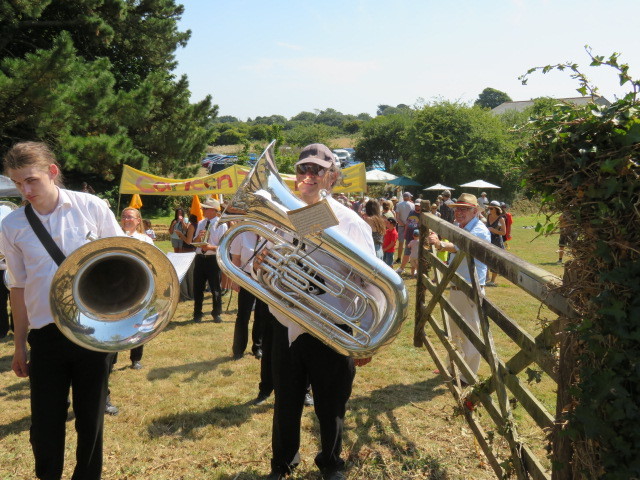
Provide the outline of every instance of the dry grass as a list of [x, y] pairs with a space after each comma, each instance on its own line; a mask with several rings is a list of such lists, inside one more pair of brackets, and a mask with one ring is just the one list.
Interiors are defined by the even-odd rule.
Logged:
[[[146, 346], [141, 371], [129, 370], [127, 353], [122, 354], [110, 381], [113, 401], [122, 409], [120, 415], [106, 418], [104, 479], [132, 480], [221, 479], [255, 479], [269, 472], [272, 399], [259, 408], [250, 404], [257, 394], [259, 362], [249, 355], [236, 362], [230, 356], [236, 305], [234, 296], [221, 324], [191, 322], [192, 302], [182, 302], [174, 319], [163, 334]], [[412, 344], [415, 280], [407, 278], [412, 300], [409, 316], [398, 339], [388, 348], [375, 357], [371, 364], [358, 370], [347, 415], [344, 453], [348, 459], [348, 476], [354, 479], [485, 479], [494, 478], [462, 417], [456, 415], [453, 400], [439, 377], [432, 373], [434, 366], [426, 351], [414, 348]], [[16, 377], [10, 370], [13, 345], [11, 337], [0, 341], [0, 441], [0, 480], [32, 478], [33, 461], [28, 438], [29, 418], [29, 390], [27, 381]], [[311, 408], [306, 408], [303, 416], [301, 462], [294, 479], [319, 479], [313, 460], [318, 448], [318, 425]], [[528, 219], [519, 219], [515, 231], [514, 251], [522, 249], [523, 256], [537, 263], [555, 260], [553, 239], [539, 239], [534, 249], [526, 241], [530, 231], [519, 229]], [[524, 306], [518, 289], [500, 281], [501, 288], [491, 289], [490, 295], [506, 307], [517, 306], [522, 310], [519, 314], [535, 328], [537, 305]], [[69, 478], [74, 461], [75, 435], [71, 420], [68, 424], [65, 478]], [[211, 299], [205, 297], [205, 312]]]

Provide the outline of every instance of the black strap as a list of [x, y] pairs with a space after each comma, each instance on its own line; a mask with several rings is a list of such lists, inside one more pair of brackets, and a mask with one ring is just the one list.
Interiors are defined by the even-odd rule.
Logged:
[[33, 210], [31, 204], [27, 204], [25, 207], [25, 214], [34, 232], [52, 258], [58, 266], [64, 261], [66, 257], [57, 245], [38, 217]]

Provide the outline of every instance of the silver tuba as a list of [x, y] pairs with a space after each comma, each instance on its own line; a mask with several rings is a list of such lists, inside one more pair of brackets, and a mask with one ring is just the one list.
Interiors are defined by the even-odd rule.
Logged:
[[[407, 312], [408, 296], [402, 279], [388, 266], [374, 255], [364, 250], [333, 228], [300, 238], [288, 218], [287, 212], [307, 205], [295, 196], [280, 177], [273, 162], [271, 153], [272, 143], [264, 152], [237, 191], [220, 221], [234, 223], [221, 238], [217, 259], [221, 270], [238, 284], [278, 310], [288, 318], [341, 354], [359, 358], [370, 357], [381, 347], [391, 342], [398, 334]], [[271, 244], [255, 279], [231, 262], [228, 253], [231, 243], [235, 237], [246, 231], [256, 234]], [[316, 261], [307, 254], [313, 251], [316, 259], [324, 256], [339, 261], [340, 269], [328, 268], [323, 261]], [[337, 308], [323, 299], [327, 295], [339, 298], [341, 307]], [[240, 212], [244, 215], [228, 215], [228, 211]], [[352, 332], [348, 332], [338, 325], [347, 325]]]
[[76, 344], [93, 351], [114, 352], [134, 348], [154, 338], [167, 325], [174, 313], [179, 299], [179, 281], [173, 265], [162, 251], [152, 245], [134, 238], [120, 236], [94, 240], [77, 249], [65, 259], [54, 275], [49, 294], [50, 306], [55, 323], [64, 335]]

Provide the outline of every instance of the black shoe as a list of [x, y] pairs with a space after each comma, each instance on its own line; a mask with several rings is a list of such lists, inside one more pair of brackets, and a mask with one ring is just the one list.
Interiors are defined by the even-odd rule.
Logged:
[[202, 313], [198, 314], [194, 314], [193, 318], [193, 322], [196, 323], [200, 323], [202, 321], [202, 317], [203, 317]]
[[323, 480], [346, 480], [346, 477], [342, 471], [333, 471], [331, 472], [323, 472], [322, 475]]
[[253, 405], [260, 406], [258, 405], [263, 405], [267, 400], [269, 398], [269, 394], [264, 394], [260, 393], [253, 402]]
[[255, 358], [257, 359], [261, 359], [263, 355], [263, 353], [261, 349], [259, 347], [254, 353]]
[[110, 398], [110, 394], [106, 399], [105, 413], [114, 416], [118, 415], [119, 411], [118, 407], [117, 407], [111, 403]]
[[216, 323], [221, 323], [222, 321], [221, 316], [219, 315], [214, 315], [213, 318], [213, 322]]
[[135, 370], [139, 370], [143, 368], [142, 364], [138, 361], [132, 361], [132, 364], [130, 368]]
[[239, 360], [243, 358], [244, 354], [242, 353], [238, 354], [233, 354], [232, 358], [234, 359], [232, 360]]
[[307, 406], [314, 406], [314, 400], [311, 394], [306, 392], [304, 400], [304, 405]]

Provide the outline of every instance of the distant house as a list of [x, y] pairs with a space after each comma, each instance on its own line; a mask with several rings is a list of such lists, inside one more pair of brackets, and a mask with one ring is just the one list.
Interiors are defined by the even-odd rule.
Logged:
[[[517, 101], [505, 102], [494, 108], [490, 111], [495, 115], [499, 115], [511, 110], [521, 112], [525, 110], [525, 109], [534, 105], [534, 100], [528, 100], [526, 101]], [[574, 104], [580, 106], [585, 105], [592, 102], [597, 104], [606, 106], [611, 104], [605, 97], [598, 96], [594, 99], [590, 96], [586, 96], [582, 97], [574, 97], [553, 99], [560, 103], [565, 102]]]

